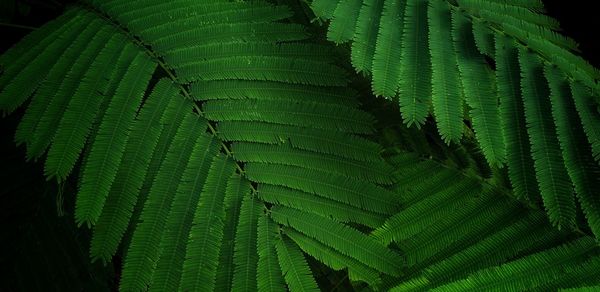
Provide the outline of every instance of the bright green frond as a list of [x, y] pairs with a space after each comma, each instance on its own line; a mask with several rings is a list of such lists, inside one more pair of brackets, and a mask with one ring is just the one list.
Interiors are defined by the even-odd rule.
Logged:
[[287, 144], [276, 145], [257, 143], [238, 142], [232, 145], [232, 151], [235, 158], [240, 161], [247, 162], [267, 162], [288, 165], [292, 165], [346, 176], [355, 179], [360, 179], [380, 184], [392, 184], [392, 178], [390, 174], [393, 169], [382, 161], [378, 162], [366, 162], [342, 158], [337, 156], [318, 153], [294, 148]]
[[357, 93], [350, 88], [314, 86], [276, 82], [255, 81], [241, 80], [224, 80], [220, 81], [198, 81], [191, 84], [190, 90], [194, 98], [198, 100], [235, 99], [280, 100], [299, 100], [309, 102], [344, 105], [356, 107], [359, 103], [355, 98]]
[[482, 21], [479, 20], [475, 20], [471, 22], [472, 26], [473, 38], [476, 46], [480, 53], [488, 56], [494, 59], [495, 55], [495, 45], [494, 34], [492, 30]]
[[400, 275], [400, 270], [404, 263], [400, 255], [389, 249], [385, 248], [382, 244], [351, 227], [339, 223], [331, 219], [285, 207], [275, 207], [271, 209], [271, 216], [276, 222], [290, 227], [330, 247], [346, 256], [351, 257], [371, 268], [390, 275]]
[[194, 146], [198, 137], [194, 133], [202, 131], [205, 126], [204, 122], [190, 113], [185, 118], [168, 148], [167, 152], [153, 181], [139, 219], [133, 222], [137, 223], [124, 262], [123, 274], [120, 283], [120, 290], [133, 290], [144, 289], [150, 282], [153, 270], [160, 254], [159, 244], [163, 235], [171, 204], [191, 155]]
[[315, 13], [316, 16], [323, 19], [329, 19], [333, 16], [337, 6], [338, 6], [338, 2], [333, 0], [315, 0], [311, 2], [311, 7]]
[[242, 201], [250, 192], [250, 183], [237, 174], [235, 174], [229, 179], [224, 200], [225, 216], [224, 222], [223, 237], [219, 257], [219, 265], [217, 271], [215, 285], [215, 291], [229, 291], [232, 285], [235, 265], [234, 264], [234, 243], [236, 235], [236, 227], [238, 224], [241, 208]]
[[466, 0], [465, 0], [457, 0], [458, 4], [463, 8], [469, 11], [477, 14], [490, 13], [508, 16], [520, 19], [524, 21], [536, 24], [553, 29], [558, 28], [558, 21], [545, 15], [533, 11], [525, 7], [521, 7], [517, 5], [513, 5], [512, 3], [502, 3], [503, 1]]
[[[580, 261], [588, 256], [592, 251], [599, 249], [590, 237], [584, 237], [561, 246], [538, 253], [503, 265], [482, 270], [472, 274], [466, 278], [434, 289], [431, 291], [476, 291], [483, 287], [490, 289], [502, 290], [519, 291], [537, 288], [547, 282], [564, 277], [568, 277], [569, 273], [565, 273], [569, 270], [569, 265]], [[597, 267], [599, 261], [596, 260], [592, 262]]]
[[457, 59], [452, 44], [452, 30], [450, 9], [449, 4], [442, 0], [431, 0], [428, 9], [429, 31], [429, 46], [432, 70], [432, 100], [434, 113], [437, 123], [439, 132], [443, 140], [447, 143], [454, 142], [458, 142], [462, 135], [463, 129], [463, 108], [462, 91], [457, 64]]
[[373, 60], [371, 69], [372, 73], [372, 85], [373, 93], [377, 96], [383, 96], [389, 98], [396, 96], [400, 68], [401, 46], [401, 41], [403, 29], [402, 25], [402, 21], [406, 4], [406, 0], [386, 0], [382, 12]]
[[398, 97], [403, 120], [408, 126], [415, 125], [420, 128], [424, 123], [429, 113], [431, 99], [431, 65], [428, 44], [428, 29], [427, 18], [428, 0], [408, 0], [406, 4], [401, 45], [401, 58], [402, 62], [399, 73], [398, 82]]
[[341, 86], [346, 84], [346, 78], [344, 72], [339, 67], [314, 61], [297, 58], [293, 59], [276, 56], [236, 56], [234, 57], [210, 59], [205, 61], [192, 62], [175, 69], [179, 78], [186, 82], [192, 82], [198, 80], [223, 80], [230, 79], [275, 81], [288, 83], [325, 86]]
[[351, 60], [353, 66], [357, 72], [361, 72], [368, 75], [371, 71], [372, 62], [375, 51], [375, 46], [379, 28], [381, 13], [383, 8], [384, 0], [364, 0], [357, 21], [352, 45]]
[[593, 98], [589, 91], [581, 84], [577, 82], [571, 82], [570, 85], [574, 103], [582, 124], [584, 131], [591, 146], [593, 155], [596, 162], [600, 163], [600, 114], [597, 110], [597, 105], [594, 103]]
[[479, 53], [475, 45], [475, 40], [472, 33], [473, 27], [465, 17], [458, 12], [453, 12], [452, 17], [454, 47], [458, 61], [461, 80], [466, 102], [470, 109], [469, 112], [476, 137], [487, 160], [490, 165], [496, 165], [500, 166], [504, 164], [506, 155], [505, 148], [500, 121], [500, 116], [493, 72], [488, 68], [484, 58]]
[[[90, 23], [64, 52], [46, 75], [32, 98], [38, 105], [32, 108], [30, 118], [35, 119], [35, 127], [23, 129], [30, 131], [18, 136], [16, 140], [24, 140], [27, 145], [27, 158], [36, 160], [43, 155], [55, 134], [62, 115], [77, 85], [78, 79], [73, 77], [78, 77], [88, 69], [90, 63], [110, 36], [110, 27], [104, 25], [99, 21], [91, 19]], [[9, 91], [10, 85], [15, 84], [14, 81], [5, 88]], [[29, 80], [34, 84], [35, 80]], [[22, 135], [27, 138], [21, 139]], [[19, 93], [25, 92], [22, 89]]]

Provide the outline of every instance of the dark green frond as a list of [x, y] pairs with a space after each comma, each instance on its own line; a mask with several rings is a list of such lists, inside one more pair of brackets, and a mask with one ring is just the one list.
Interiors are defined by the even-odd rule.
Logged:
[[257, 279], [256, 279], [258, 260], [257, 240], [258, 233], [257, 231], [259, 218], [265, 206], [256, 198], [254, 193], [246, 193], [243, 197], [238, 224], [236, 228], [236, 232], [234, 250], [234, 264], [235, 266], [232, 285], [232, 291], [253, 291], [257, 290]]
[[138, 54], [131, 64], [138, 70], [129, 71], [123, 78], [124, 82], [120, 84], [104, 116], [91, 149], [90, 155], [85, 164], [75, 212], [76, 221], [80, 224], [86, 223], [90, 225], [95, 223], [99, 217], [112, 183], [118, 170], [119, 162], [124, 152], [126, 143], [129, 137], [128, 129], [133, 121], [137, 110], [141, 103], [144, 92], [151, 76], [156, 66], [146, 55]]
[[369, 267], [352, 258], [343, 255], [316, 240], [304, 235], [301, 233], [289, 228], [284, 229], [285, 234], [295, 242], [302, 250], [325, 264], [335, 270], [347, 269], [350, 279], [354, 280], [364, 281], [376, 288], [381, 282], [380, 275], [376, 270]]
[[346, 177], [298, 167], [264, 163], [247, 163], [245, 168], [247, 176], [256, 182], [277, 185], [311, 193], [369, 211], [381, 214], [389, 214], [397, 209], [397, 202], [395, 201], [394, 194], [384, 188], [358, 180], [351, 179]]
[[169, 103], [173, 104], [177, 97], [177, 89], [169, 80], [161, 80], [155, 87], [148, 100], [141, 109], [132, 126], [130, 137], [125, 148], [124, 155], [105, 203], [102, 213], [95, 224], [90, 250], [92, 260], [100, 259], [107, 263], [115, 253], [122, 237], [129, 224], [133, 209], [137, 201], [139, 193], [147, 173], [149, 163], [160, 139], [162, 127], [160, 121]]
[[[338, 3], [332, 16], [332, 21], [327, 34], [328, 40], [338, 43], [347, 42], [353, 38], [356, 25], [363, 1], [364, 0], [346, 0]], [[320, 10], [319, 7], [314, 7], [314, 3], [319, 1], [313, 1], [313, 9]], [[334, 3], [332, 0], [330, 3]]]
[[[234, 172], [234, 162], [227, 158], [222, 156], [217, 156], [210, 168], [207, 179], [203, 187], [197, 207], [194, 213], [183, 265], [180, 285], [178, 290], [188, 291], [207, 290], [212, 291], [214, 288], [223, 231], [225, 213], [224, 208], [224, 201], [227, 185], [227, 180]], [[240, 212], [240, 221], [242, 217], [243, 208]]]
[[508, 174], [514, 193], [518, 198], [530, 200], [534, 200], [539, 196], [539, 192], [536, 181], [530, 149], [531, 149], [527, 134], [523, 103], [521, 94], [520, 77], [520, 70], [518, 56], [518, 51], [511, 39], [497, 34], [495, 42], [496, 60], [497, 69], [496, 74], [498, 93], [499, 98], [501, 119], [506, 147]]
[[522, 79], [521, 80], [522, 94], [528, 133], [530, 138], [531, 150], [538, 184], [543, 201], [551, 222], [559, 228], [573, 229], [575, 217], [575, 204], [572, 186], [563, 162], [559, 144], [552, 119], [550, 102], [545, 98], [550, 92], [542, 74], [543, 67], [538, 57], [521, 48], [519, 55]]
[[581, 84], [577, 82], [570, 82], [571, 90], [575, 106], [578, 113], [584, 130], [591, 147], [594, 158], [600, 164], [600, 114], [596, 108], [598, 106], [594, 102], [591, 93]]
[[384, 222], [384, 216], [373, 212], [369, 212], [348, 204], [309, 193], [289, 188], [273, 185], [265, 184], [261, 184], [258, 193], [259, 197], [264, 201], [270, 203], [289, 207], [332, 218], [341, 222], [353, 222], [372, 227], [378, 227]]
[[160, 256], [160, 243], [163, 238], [171, 205], [197, 140], [206, 140], [194, 134], [205, 129], [205, 122], [188, 112], [169, 146], [166, 155], [154, 180], [150, 189], [138, 222], [132, 237], [124, 262], [123, 273], [120, 284], [120, 290], [133, 290], [144, 289], [150, 283], [154, 268]]
[[276, 242], [275, 245], [280, 266], [286, 283], [290, 291], [320, 291], [313, 277], [310, 269], [300, 249], [290, 240], [284, 237], [280, 237]]
[[600, 167], [595, 163], [589, 146], [586, 142], [586, 138], [581, 125], [578, 119], [576, 110], [572, 100], [569, 88], [567, 81], [562, 73], [555, 68], [547, 66], [544, 69], [545, 75], [549, 83], [551, 104], [553, 116], [557, 129], [558, 138], [564, 159], [565, 165], [570, 178], [573, 183], [578, 198], [589, 225], [596, 236], [600, 238], [600, 198], [597, 194], [597, 188], [600, 184]]
[[277, 256], [276, 243], [279, 237], [278, 228], [276, 224], [268, 217], [263, 213], [258, 219], [258, 237], [257, 248], [259, 257], [258, 261], [256, 278], [258, 291], [268, 291], [275, 292], [285, 290], [285, 284], [284, 280]]

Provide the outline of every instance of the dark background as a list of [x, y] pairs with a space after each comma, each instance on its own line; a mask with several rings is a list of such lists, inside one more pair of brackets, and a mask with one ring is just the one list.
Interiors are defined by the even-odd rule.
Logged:
[[[85, 242], [86, 234], [75, 233], [76, 228], [69, 211], [73, 203], [67, 191], [64, 206], [67, 214], [61, 218], [56, 216], [56, 199], [57, 187], [52, 183], [46, 183], [42, 174], [43, 164], [32, 162], [25, 163], [25, 152], [23, 147], [16, 148], [12, 139], [23, 109], [7, 117], [3, 117], [0, 122], [0, 185], [0, 220], [2, 224], [0, 231], [0, 291], [18, 291], [23, 289], [14, 287], [28, 287], [34, 290], [55, 291], [74, 290], [114, 290], [116, 286], [114, 275], [90, 275], [91, 270], [99, 271], [103, 269], [97, 265], [91, 266], [86, 261], [87, 246], [73, 245], [76, 241]], [[600, 16], [595, 8], [596, 1], [584, 0], [561, 1], [557, 0], [545, 0], [547, 14], [559, 20], [564, 34], [576, 40], [580, 45], [581, 55], [596, 67], [600, 68], [600, 45], [598, 29], [600, 29]], [[41, 25], [60, 14], [65, 5], [75, 1], [63, 0], [0, 0], [0, 54], [6, 50], [32, 29]], [[55, 282], [56, 287], [40, 287], [34, 280], [45, 277]], [[46, 264], [41, 265], [37, 262], [27, 262], [41, 259], [48, 263], [62, 261], [61, 265]], [[69, 254], [77, 251], [78, 255], [70, 259]], [[53, 244], [47, 244], [49, 237]], [[19, 279], [22, 275], [27, 280]]]

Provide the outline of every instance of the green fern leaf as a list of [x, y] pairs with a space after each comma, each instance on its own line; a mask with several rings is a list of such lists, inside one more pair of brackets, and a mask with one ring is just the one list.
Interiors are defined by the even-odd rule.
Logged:
[[551, 115], [550, 103], [543, 99], [550, 93], [545, 81], [540, 79], [540, 73], [543, 69], [538, 57], [522, 49], [519, 53], [519, 59], [521, 67], [522, 80], [521, 81], [523, 101], [531, 147], [531, 153], [534, 163], [539, 189], [551, 222], [559, 228], [573, 229], [575, 216], [575, 204], [572, 188], [562, 158]]
[[437, 120], [439, 132], [445, 143], [456, 142], [461, 138], [463, 129], [462, 116], [463, 116], [462, 91], [459, 78], [456, 55], [452, 54], [446, 56], [449, 52], [453, 52], [451, 34], [451, 20], [450, 9], [444, 1], [438, 0], [434, 0], [429, 3], [428, 13], [429, 27], [429, 43], [432, 71], [432, 97], [434, 114]]

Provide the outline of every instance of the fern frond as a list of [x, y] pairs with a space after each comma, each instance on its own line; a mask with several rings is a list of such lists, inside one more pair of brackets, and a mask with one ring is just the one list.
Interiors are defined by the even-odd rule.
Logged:
[[309, 236], [347, 256], [354, 258], [367, 266], [387, 274], [394, 275], [399, 275], [402, 261], [399, 255], [387, 249], [375, 240], [354, 229], [327, 218], [284, 207], [276, 207], [271, 209], [271, 217], [277, 222], [284, 225], [289, 226]]
[[384, 220], [384, 216], [371, 212], [365, 211], [356, 207], [330, 199], [325, 198], [312, 194], [280, 186], [265, 184], [261, 184], [258, 190], [258, 196], [264, 201], [270, 203], [302, 210], [319, 215], [332, 218], [341, 222], [353, 222], [372, 227], [380, 226]]
[[318, 11], [314, 14], [319, 18], [324, 19], [329, 19], [333, 16], [337, 6], [337, 3], [333, 1], [323, 0], [315, 0], [311, 2], [311, 7], [314, 11]]
[[327, 172], [334, 174], [343, 175], [355, 179], [359, 179], [369, 181], [380, 184], [388, 185], [393, 182], [390, 173], [392, 171], [391, 167], [382, 161], [376, 162], [367, 162], [352, 160], [331, 155], [327, 155], [314, 152], [297, 149], [285, 144], [279, 145], [275, 145], [254, 143], [238, 142], [232, 146], [232, 153], [237, 160], [245, 162], [267, 162], [286, 165], [290, 165]]
[[489, 13], [513, 17], [521, 20], [549, 28], [551, 29], [558, 28], [558, 21], [542, 14], [536, 13], [525, 7], [521, 7], [510, 3], [501, 3], [504, 1], [493, 1], [471, 0], [457, 0], [458, 4], [463, 8], [475, 13]]
[[118, 34], [113, 34], [103, 49], [99, 53], [97, 58], [90, 64], [90, 68], [84, 75], [82, 81], [77, 88], [65, 111], [64, 115], [61, 119], [56, 131], [53, 142], [48, 152], [48, 157], [45, 165], [44, 172], [47, 177], [55, 177], [60, 181], [64, 181], [73, 168], [80, 154], [84, 147], [85, 142], [101, 104], [103, 98], [102, 94], [108, 89], [109, 81], [103, 76], [110, 75], [115, 69], [111, 63], [113, 59], [118, 59], [120, 54], [124, 49], [126, 43], [124, 38]]
[[531, 153], [534, 163], [538, 184], [543, 201], [551, 222], [559, 228], [573, 229], [575, 214], [575, 204], [572, 187], [565, 168], [552, 120], [550, 103], [543, 99], [550, 93], [546, 81], [539, 78], [542, 71], [541, 63], [538, 57], [521, 48], [519, 56], [522, 77], [521, 82], [523, 101], [531, 147]]
[[502, 165], [505, 161], [506, 153], [502, 133], [493, 73], [486, 66], [484, 58], [479, 54], [475, 46], [475, 40], [472, 33], [473, 27], [465, 17], [458, 12], [453, 12], [452, 17], [454, 48], [456, 52], [462, 85], [466, 102], [470, 108], [469, 112], [476, 137], [487, 160], [490, 165]]
[[585, 133], [592, 149], [593, 155], [596, 162], [600, 163], [600, 114], [596, 109], [597, 105], [593, 102], [591, 93], [581, 84], [577, 82], [571, 82], [570, 85], [574, 103], [582, 124]]
[[[406, 0], [387, 0], [384, 5], [381, 18], [371, 70], [373, 78], [372, 85], [373, 92], [376, 96], [393, 97], [396, 93], [400, 69], [401, 45], [404, 12], [406, 4]], [[395, 23], [395, 25], [388, 25], [388, 23]]]
[[[363, 0], [344, 0], [337, 3], [332, 18], [331, 24], [327, 33], [327, 39], [336, 43], [342, 43], [351, 40], [354, 35], [354, 31], [363, 2]], [[318, 6], [316, 8], [313, 0], [313, 9], [320, 10]]]
[[245, 194], [242, 201], [238, 224], [236, 228], [236, 232], [234, 250], [234, 263], [235, 267], [232, 282], [232, 291], [253, 291], [257, 289], [257, 279], [256, 279], [258, 260], [257, 243], [257, 230], [259, 217], [263, 211], [264, 206], [255, 196], [255, 194]]
[[430, 60], [427, 38], [428, 34], [427, 15], [428, 1], [424, 0], [407, 0], [403, 26], [404, 29], [401, 44], [401, 63], [398, 80], [398, 97], [403, 120], [409, 127], [413, 124], [419, 127], [423, 125], [429, 113], [430, 102], [431, 98], [431, 73]]
[[[580, 261], [590, 255], [593, 250], [598, 248], [591, 238], [582, 238], [558, 247], [511, 262], [501, 266], [482, 270], [473, 274], [463, 280], [457, 281], [434, 289], [431, 291], [454, 291], [458, 290], [465, 291], [476, 290], [480, 287], [487, 287], [490, 289], [513, 290], [533, 289], [548, 281], [568, 276], [564, 269], [574, 268], [569, 265]], [[593, 267], [586, 271], [588, 276], [595, 274], [592, 268], [598, 266], [599, 262], [595, 259], [589, 263]], [[534, 274], [530, 271], [536, 271]]]
[[93, 224], [97, 221], [117, 171], [119, 162], [124, 152], [126, 143], [129, 135], [128, 130], [135, 114], [136, 109], [140, 106], [144, 92], [156, 65], [146, 55], [138, 54], [132, 62], [137, 70], [129, 71], [123, 78], [126, 82], [120, 84], [113, 98], [101, 123], [90, 153], [85, 166], [75, 211], [76, 220], [80, 225], [84, 223]]
[[306, 127], [298, 127], [279, 124], [258, 122], [221, 121], [218, 128], [220, 136], [227, 141], [239, 141], [265, 143], [271, 144], [290, 143], [292, 147], [305, 150], [334, 155], [350, 159], [369, 162], [375, 162], [382, 161], [378, 154], [381, 150], [381, 146], [377, 144], [358, 136], [342, 133], [338, 131], [318, 129]]
[[[206, 61], [195, 62], [186, 64], [176, 69], [180, 78], [186, 82], [190, 82], [198, 80], [223, 80], [227, 79], [258, 80], [274, 81], [299, 84], [325, 86], [341, 86], [346, 84], [345, 74], [337, 66], [296, 58], [291, 63], [289, 58], [285, 58], [274, 56], [237, 56], [235, 57], [213, 59]], [[313, 70], [317, 65], [321, 69], [318, 73]]]
[[219, 121], [233, 121], [264, 122], [281, 124], [295, 126], [308, 126], [312, 128], [316, 128], [351, 133], [367, 134], [373, 131], [372, 125], [373, 119], [371, 115], [356, 109], [338, 105], [311, 103], [298, 101], [294, 103], [279, 101], [248, 100], [214, 100], [207, 102], [203, 105], [203, 111], [207, 118]]
[[236, 235], [237, 225], [238, 225], [242, 202], [245, 196], [251, 192], [251, 185], [239, 175], [233, 175], [227, 184], [226, 195], [224, 199], [225, 216], [222, 242], [219, 257], [219, 264], [216, 277], [215, 286], [215, 291], [227, 291], [231, 289], [234, 273], [234, 243]]
[[[150, 290], [161, 291], [177, 289], [182, 265], [184, 261], [186, 248], [188, 237], [192, 224], [193, 215], [199, 200], [200, 195], [208, 176], [211, 165], [211, 158], [217, 155], [219, 147], [218, 142], [208, 135], [199, 135], [197, 140], [190, 155], [190, 159], [184, 170], [180, 183], [173, 198], [166, 221], [165, 230], [160, 242], [160, 254], [151, 281], [152, 284]], [[229, 184], [236, 178], [230, 178]]]
[[[202, 131], [206, 123], [189, 112], [185, 117], [172, 142], [170, 141], [167, 153], [153, 182], [147, 198], [143, 204], [143, 209], [133, 235], [125, 258], [122, 277], [120, 283], [120, 290], [133, 290], [144, 289], [150, 283], [153, 271], [160, 254], [160, 242], [164, 234], [166, 222], [169, 215], [171, 205], [197, 140], [202, 139], [194, 134]], [[207, 179], [207, 183], [211, 181]]]
[[[179, 290], [188, 291], [194, 291], [201, 289], [214, 290], [220, 247], [220, 243], [223, 236], [223, 229], [225, 213], [224, 210], [224, 201], [227, 185], [227, 178], [233, 174], [235, 169], [234, 162], [222, 156], [217, 156], [211, 166], [199, 200], [198, 205], [194, 214], [181, 275], [181, 281], [179, 286]], [[244, 210], [240, 210], [240, 220], [243, 218], [241, 214]]]
[[285, 284], [281, 269], [280, 269], [277, 256], [276, 243], [279, 236], [276, 223], [275, 223], [265, 214], [261, 214], [258, 220], [258, 240], [257, 244], [258, 256], [257, 274], [256, 275], [258, 291], [272, 291], [272, 292], [285, 290]]
[[356, 107], [358, 103], [356, 99], [356, 92], [350, 88], [329, 87], [292, 84], [277, 82], [254, 81], [240, 80], [224, 80], [222, 81], [199, 81], [192, 84], [190, 90], [193, 97], [198, 100], [237, 99], [278, 100], [296, 99], [309, 102], [344, 105]]
[[[3, 74], [0, 78], [0, 85], [2, 85], [2, 91], [0, 91], [0, 109], [4, 115], [11, 113], [28, 99], [32, 93], [36, 90], [51, 70], [60, 70], [63, 72], [67, 69], [66, 65], [73, 64], [68, 62], [64, 59], [56, 56], [64, 56], [65, 50], [70, 47], [74, 46], [81, 46], [81, 43], [76, 43], [73, 41], [83, 38], [78, 38], [85, 27], [84, 23], [88, 23], [95, 19], [92, 15], [80, 9], [73, 9], [66, 14], [65, 19], [59, 19], [55, 25], [59, 25], [59, 27], [52, 26], [46, 31], [41, 31], [40, 33], [48, 33], [48, 36], [44, 38], [27, 54], [23, 54], [11, 65], [5, 65], [11, 56], [11, 54], [3, 58]], [[53, 94], [54, 90], [50, 87], [47, 94]], [[42, 37], [38, 34], [31, 37], [37, 39]], [[56, 42], [57, 38], [65, 41]], [[51, 87], [57, 84], [46, 84]], [[13, 53], [19, 48], [14, 48]]]
[[463, 125], [462, 121], [463, 113], [462, 88], [460, 83], [457, 65], [457, 59], [455, 54], [446, 55], [450, 52], [453, 52], [451, 33], [451, 10], [446, 2], [439, 0], [434, 0], [429, 3], [428, 11], [429, 35], [429, 46], [432, 70], [432, 97], [433, 109], [438, 125], [439, 132], [442, 138], [447, 143], [456, 142], [462, 137]]
[[[364, 0], [363, 4], [360, 10], [357, 22], [352, 45], [351, 61], [353, 66], [357, 72], [362, 72], [368, 75], [371, 71], [373, 57], [375, 52], [376, 40], [378, 36], [378, 32], [380, 25], [381, 12], [384, 4], [384, 0]], [[314, 9], [312, 11], [320, 11]]]
[[473, 37], [475, 45], [481, 54], [486, 55], [492, 58], [496, 57], [495, 56], [495, 45], [494, 34], [492, 30], [482, 21], [478, 21], [474, 20], [471, 24], [472, 28]]
[[[38, 90], [34, 96], [32, 103], [38, 101], [38, 106], [32, 107], [33, 111], [29, 117], [35, 119], [35, 127], [27, 129], [25, 141], [27, 145], [27, 155], [29, 159], [37, 160], [44, 153], [51, 142], [68, 102], [76, 87], [77, 78], [88, 69], [89, 64], [111, 35], [107, 31], [111, 27], [104, 26], [100, 21], [92, 19], [88, 25], [65, 51], [48, 72], [48, 76], [42, 81]], [[18, 84], [14, 80], [5, 89], [9, 90], [11, 85]], [[24, 71], [20, 74], [39, 74]], [[37, 66], [31, 63], [30, 66]], [[34, 84], [35, 80], [30, 80]], [[13, 98], [18, 99], [18, 95]]]
[[590, 149], [587, 144], [581, 124], [578, 119], [575, 107], [570, 97], [570, 92], [567, 81], [562, 74], [555, 68], [545, 66], [544, 72], [549, 84], [553, 116], [557, 129], [558, 138], [564, 159], [565, 165], [570, 178], [573, 183], [577, 196], [581, 204], [582, 209], [586, 216], [588, 223], [596, 237], [600, 237], [600, 200], [597, 196], [596, 186], [600, 185], [600, 169], [593, 159]]
[[315, 280], [312, 276], [311, 271], [300, 249], [290, 240], [284, 237], [280, 237], [275, 244], [280, 266], [287, 285], [291, 291], [320, 291]]
[[122, 236], [126, 230], [140, 191], [148, 170], [148, 165], [159, 142], [163, 127], [160, 123], [160, 119], [165, 113], [168, 104], [177, 99], [177, 88], [169, 81], [165, 79], [159, 81], [138, 115], [132, 126], [129, 140], [126, 145], [123, 157], [101, 214], [95, 226], [90, 249], [92, 260], [100, 259], [104, 262], [108, 262], [115, 253]]
[[497, 68], [496, 73], [497, 85], [500, 104], [500, 112], [506, 146], [508, 174], [514, 193], [517, 197], [522, 199], [533, 200], [539, 196], [539, 190], [536, 183], [535, 172], [533, 166], [534, 163], [530, 153], [531, 149], [528, 138], [521, 91], [520, 70], [518, 58], [518, 50], [513, 44], [511, 39], [497, 34], [495, 39], [496, 63]]
[[335, 270], [347, 269], [351, 280], [358, 280], [367, 282], [371, 286], [376, 287], [381, 284], [381, 279], [377, 271], [349, 257], [339, 254], [329, 247], [321, 243], [320, 242], [292, 229], [284, 229], [285, 234], [295, 242], [302, 250], [325, 264]]
[[369, 211], [381, 214], [389, 214], [395, 210], [398, 204], [395, 200], [393, 193], [381, 187], [345, 177], [308, 169], [298, 167], [275, 164], [259, 163], [247, 163], [245, 169], [247, 176], [251, 179], [257, 182], [283, 186], [311, 193]]

